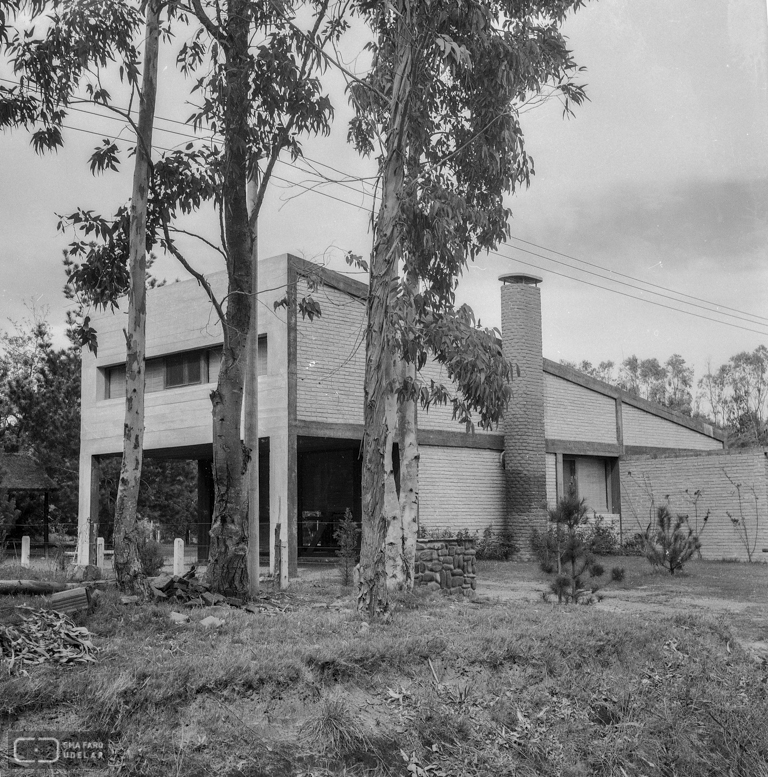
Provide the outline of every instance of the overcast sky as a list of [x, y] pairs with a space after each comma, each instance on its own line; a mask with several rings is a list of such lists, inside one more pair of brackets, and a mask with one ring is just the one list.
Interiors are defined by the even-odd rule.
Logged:
[[[701, 375], [709, 358], [716, 367], [734, 353], [768, 342], [768, 216], [768, 26], [765, 0], [599, 0], [569, 19], [566, 28], [577, 61], [583, 66], [590, 101], [566, 121], [555, 102], [523, 115], [527, 143], [537, 169], [531, 187], [512, 198], [511, 240], [495, 256], [482, 257], [461, 281], [460, 298], [471, 303], [486, 325], [499, 325], [498, 274], [522, 269], [542, 276], [544, 355], [555, 360], [619, 361], [631, 354], [662, 359], [679, 352]], [[0, 319], [25, 317], [24, 301], [50, 308], [50, 320], [60, 337], [66, 303], [61, 292], [64, 280], [60, 254], [67, 240], [56, 233], [57, 213], [71, 213], [77, 205], [106, 213], [128, 198], [131, 180], [125, 174], [91, 178], [86, 162], [99, 137], [70, 129], [65, 135], [66, 149], [53, 156], [36, 158], [23, 131], [0, 136]], [[343, 250], [369, 254], [368, 216], [359, 183], [332, 184], [310, 193], [277, 181], [259, 224], [262, 256], [291, 252], [344, 269]], [[337, 128], [330, 139], [307, 144], [307, 156], [358, 176], [373, 172], [344, 142], [348, 110], [338, 79], [332, 79]], [[158, 115], [179, 120], [189, 113], [178, 99], [185, 92], [170, 64], [162, 76]], [[98, 133], [116, 133], [120, 125], [83, 113], [72, 113], [68, 125]], [[279, 176], [307, 184], [311, 177], [284, 164], [275, 170]], [[185, 273], [165, 259], [157, 265], [157, 274], [173, 279]], [[187, 245], [206, 272], [221, 268], [213, 258]], [[166, 147], [187, 141], [184, 137], [159, 130], [156, 144]], [[186, 133], [185, 127], [160, 121], [162, 129]], [[194, 226], [210, 230], [203, 216]]]

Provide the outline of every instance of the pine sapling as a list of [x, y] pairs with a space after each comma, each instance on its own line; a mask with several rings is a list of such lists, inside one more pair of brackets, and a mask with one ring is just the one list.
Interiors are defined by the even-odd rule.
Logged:
[[[559, 500], [556, 507], [549, 511], [549, 520], [556, 526], [557, 550], [557, 575], [550, 588], [557, 597], [558, 603], [588, 603], [594, 601], [594, 595], [599, 588], [596, 584], [586, 585], [586, 576], [593, 580], [603, 575], [605, 570], [596, 560], [578, 529], [588, 521], [588, 510], [585, 499], [578, 499], [575, 486], [572, 482], [566, 495]], [[621, 581], [625, 572], [619, 567], [612, 569], [612, 580]]]

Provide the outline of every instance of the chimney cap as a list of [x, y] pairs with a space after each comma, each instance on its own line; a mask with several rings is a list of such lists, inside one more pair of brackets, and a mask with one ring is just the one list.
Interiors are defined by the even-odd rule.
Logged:
[[520, 284], [537, 286], [543, 282], [543, 278], [527, 273], [509, 273], [500, 275], [498, 280], [504, 284]]

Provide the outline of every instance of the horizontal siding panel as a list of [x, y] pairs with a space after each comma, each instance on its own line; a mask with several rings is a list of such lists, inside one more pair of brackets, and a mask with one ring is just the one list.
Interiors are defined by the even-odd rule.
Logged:
[[545, 411], [545, 437], [555, 439], [609, 443], [617, 443], [615, 402], [612, 398], [545, 372], [544, 377]]
[[641, 446], [675, 448], [701, 450], [715, 450], [722, 449], [722, 442], [707, 435], [685, 427], [632, 406], [625, 402], [623, 406], [623, 422], [624, 444], [628, 446]]

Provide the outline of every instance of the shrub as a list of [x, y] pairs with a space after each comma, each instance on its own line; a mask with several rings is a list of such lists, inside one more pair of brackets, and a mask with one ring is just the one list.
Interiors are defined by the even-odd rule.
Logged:
[[354, 519], [350, 509], [346, 508], [344, 517], [334, 531], [334, 537], [339, 545], [335, 555], [341, 559], [340, 568], [341, 581], [344, 586], [351, 584], [353, 570], [359, 559], [361, 528]]
[[485, 528], [481, 537], [478, 537], [478, 532], [475, 532], [476, 550], [476, 558], [480, 560], [507, 560], [520, 550], [516, 544], [515, 544], [511, 530], [504, 529], [496, 533], [490, 525]]
[[619, 540], [612, 526], [605, 520], [603, 516], [595, 514], [593, 520], [589, 523], [585, 525], [582, 535], [591, 552], [596, 555], [615, 555], [619, 546]]
[[156, 576], [161, 571], [165, 561], [162, 546], [153, 537], [153, 532], [151, 523], [144, 519], [139, 519], [137, 523], [138, 553], [144, 574], [149, 577]]
[[530, 546], [531, 550], [537, 559], [540, 567], [547, 574], [552, 573], [557, 567], [557, 555], [558, 551], [556, 530], [552, 527], [549, 527], [543, 531], [533, 528], [530, 535]]
[[[666, 505], [657, 508], [656, 527], [649, 525], [643, 537], [643, 553], [653, 567], [663, 567], [672, 575], [678, 570], [682, 570], [683, 566], [701, 547], [699, 536], [688, 523], [688, 516], [679, 514], [674, 518]], [[708, 518], [704, 517], [704, 527]]]

